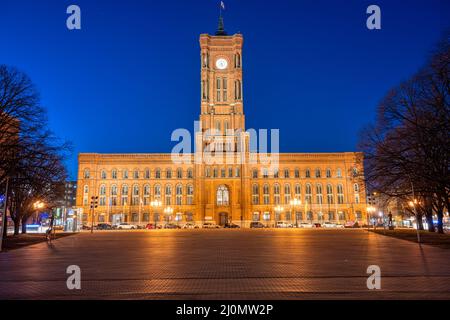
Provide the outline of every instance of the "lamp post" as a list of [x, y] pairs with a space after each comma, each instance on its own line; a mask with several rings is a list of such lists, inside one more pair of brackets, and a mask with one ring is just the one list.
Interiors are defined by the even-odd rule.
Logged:
[[[367, 208], [368, 218], [368, 229], [370, 225], [370, 219], [372, 218], [372, 214], [376, 211], [376, 208], [372, 206], [370, 206]], [[375, 223], [374, 225], [374, 230], [375, 228]]]
[[277, 213], [279, 214], [283, 212], [284, 210], [284, 208], [282, 206], [278, 205], [274, 208], [275, 214], [276, 212], [275, 217], [275, 229], [277, 226]]
[[416, 218], [416, 226], [417, 238], [419, 245], [421, 241], [420, 237], [419, 229], [419, 222], [417, 214], [416, 205], [419, 204], [417, 200], [418, 199], [412, 199], [414, 200], [409, 202], [409, 206], [412, 207]]
[[[291, 208], [291, 212], [294, 211], [296, 224], [296, 228], [298, 228], [298, 223], [297, 212], [296, 214], [295, 209], [296, 207], [301, 205], [301, 200], [300, 200], [296, 198], [295, 198], [291, 200], [290, 203]], [[295, 210], [292, 210], [293, 209]]]
[[157, 223], [155, 213], [155, 209], [161, 207], [161, 205], [162, 205], [160, 200], [152, 200], [150, 204], [153, 209], [154, 221], [155, 225], [155, 229], [157, 229]]
[[164, 214], [167, 216], [166, 225], [167, 226], [169, 219], [169, 217], [173, 212], [174, 211], [172, 207], [166, 207], [164, 210]]

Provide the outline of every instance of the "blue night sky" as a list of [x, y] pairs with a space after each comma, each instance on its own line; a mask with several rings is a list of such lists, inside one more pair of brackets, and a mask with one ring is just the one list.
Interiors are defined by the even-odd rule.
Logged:
[[[105, 0], [1, 0], [0, 5], [0, 63], [16, 66], [30, 76], [41, 92], [43, 106], [47, 108], [50, 127], [58, 137], [72, 141], [75, 150], [67, 165], [72, 176], [76, 177], [76, 159], [79, 152], [139, 153], [144, 152], [170, 152], [174, 144], [169, 138], [175, 128], [193, 129], [193, 121], [198, 119], [200, 104], [200, 64], [198, 38], [200, 33], [215, 33], [218, 14], [218, 0], [181, 1]], [[389, 89], [409, 77], [423, 65], [431, 49], [450, 25], [450, 1], [439, 0], [303, 1], [226, 0], [225, 27], [229, 34], [240, 31], [244, 36], [244, 108], [247, 118], [247, 128], [280, 128], [281, 152], [330, 152], [355, 150], [360, 129], [375, 119], [375, 107]], [[66, 27], [66, 7], [71, 4], [80, 5], [82, 13], [82, 31], [69, 31]], [[369, 31], [366, 27], [366, 7], [371, 4], [380, 5], [382, 13], [382, 31]]]

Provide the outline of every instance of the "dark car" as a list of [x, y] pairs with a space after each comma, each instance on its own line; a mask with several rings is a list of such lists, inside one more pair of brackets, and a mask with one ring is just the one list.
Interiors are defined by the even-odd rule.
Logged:
[[250, 224], [250, 228], [265, 228], [265, 225], [263, 223], [259, 222], [251, 222]]
[[224, 226], [224, 228], [240, 228], [240, 226], [236, 224], [232, 223], [226, 223]]
[[180, 226], [175, 224], [169, 223], [170, 224], [166, 224], [164, 228], [167, 229], [178, 229], [182, 228]]
[[98, 230], [112, 230], [112, 226], [110, 224], [104, 223], [100, 223], [102, 224], [98, 224], [96, 228]]
[[323, 226], [319, 223], [314, 223], [313, 226], [315, 228], [320, 228]]
[[80, 229], [85, 230], [91, 230], [91, 227], [87, 225], [82, 225], [82, 228]]

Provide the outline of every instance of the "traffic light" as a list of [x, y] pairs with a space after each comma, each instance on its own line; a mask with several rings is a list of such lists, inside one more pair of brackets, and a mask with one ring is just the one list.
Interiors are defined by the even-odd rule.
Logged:
[[98, 196], [92, 196], [91, 199], [90, 208], [93, 209], [97, 208], [98, 206]]

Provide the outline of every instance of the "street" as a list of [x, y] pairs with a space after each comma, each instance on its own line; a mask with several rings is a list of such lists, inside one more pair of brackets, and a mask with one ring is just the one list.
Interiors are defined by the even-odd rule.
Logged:
[[[201, 230], [98, 231], [94, 234], [82, 233], [55, 241], [50, 245], [42, 243], [0, 254], [0, 299], [7, 299], [348, 299], [450, 299], [450, 251], [430, 246], [419, 246], [414, 243], [370, 233], [365, 230], [321, 230], [307, 229]], [[71, 264], [81, 267], [81, 290], [68, 290], [66, 284], [67, 277], [66, 270]], [[378, 265], [381, 270], [381, 290], [368, 290], [366, 283], [368, 276], [366, 270], [369, 265]]]

